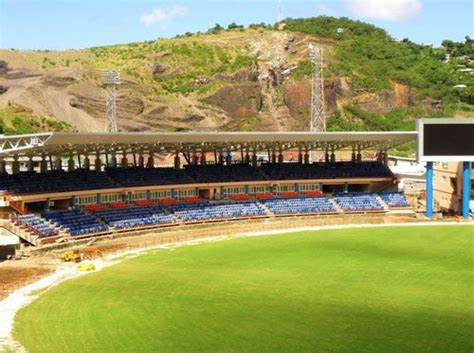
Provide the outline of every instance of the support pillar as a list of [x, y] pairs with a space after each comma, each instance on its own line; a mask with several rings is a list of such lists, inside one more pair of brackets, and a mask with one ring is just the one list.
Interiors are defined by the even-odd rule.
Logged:
[[359, 164], [360, 163], [362, 162], [362, 158], [361, 149], [359, 145], [357, 151], [356, 160]]
[[42, 158], [40, 162], [40, 173], [46, 173], [48, 169], [48, 163], [45, 155], [42, 155]]
[[355, 147], [353, 147], [352, 150], [351, 159], [352, 163], [355, 163], [356, 162], [356, 158]]
[[138, 160], [138, 165], [140, 168], [144, 168], [144, 157], [142, 153], [140, 153]]
[[281, 164], [284, 162], [284, 158], [282, 150], [280, 149], [278, 157], [278, 163]]
[[[149, 152], [149, 156], [148, 158], [146, 167], [149, 168], [154, 168], [154, 152], [152, 151]], [[176, 156], [178, 156], [178, 153], [180, 152], [176, 152]]]
[[86, 155], [83, 161], [83, 169], [88, 170], [90, 170], [90, 162], [89, 155]]
[[255, 150], [253, 151], [252, 160], [252, 167], [257, 167], [258, 161], [257, 154]]
[[303, 157], [302, 150], [300, 147], [298, 154], [298, 163], [301, 164], [303, 163]]
[[467, 219], [469, 216], [470, 193], [470, 177], [471, 163], [467, 161], [463, 162], [463, 169], [462, 190], [462, 210], [461, 214], [463, 218]]
[[98, 156], [97, 154], [94, 162], [94, 169], [96, 172], [100, 172], [101, 170], [101, 162], [99, 154]]
[[180, 158], [178, 152], [177, 152], [174, 158], [174, 167], [176, 170], [180, 169], [181, 165]]
[[60, 171], [62, 170], [62, 161], [60, 156], [57, 156], [55, 162], [55, 168], [53, 169]]
[[111, 168], [116, 168], [117, 166], [117, 158], [115, 154], [116, 153], [113, 153], [111, 158], [110, 165]]
[[68, 165], [67, 163], [68, 167], [67, 168], [68, 172], [72, 172], [73, 171], [75, 167], [75, 163], [71, 155], [70, 158], [68, 160]]
[[433, 162], [427, 162], [426, 165], [426, 217], [432, 218], [433, 214]]
[[334, 147], [332, 147], [331, 152], [330, 160], [333, 165], [336, 161], [336, 157]]
[[218, 162], [219, 165], [223, 165], [224, 163], [224, 156], [222, 151], [223, 150], [219, 151]]
[[34, 167], [33, 158], [34, 157], [30, 156], [27, 163], [27, 170], [28, 172], [32, 172], [34, 171]]
[[275, 151], [273, 150], [271, 157], [271, 163], [274, 164], [276, 163], [277, 159]]
[[310, 156], [307, 150], [304, 155], [304, 163], [306, 164], [310, 164]]
[[228, 151], [226, 155], [226, 165], [228, 166], [232, 164], [232, 156], [230, 151]]
[[18, 160], [18, 156], [15, 156], [13, 161], [12, 164], [12, 174], [19, 174], [20, 170], [20, 162]]
[[122, 158], [121, 161], [121, 168], [125, 168], [124, 169], [128, 167], [128, 162], [127, 155], [128, 154], [124, 153]]
[[203, 153], [202, 151], [200, 159], [200, 164], [202, 165], [206, 165], [207, 163], [206, 159], [206, 155], [204, 151]]
[[0, 160], [0, 174], [6, 174], [6, 163], [3, 158], [1, 159]]

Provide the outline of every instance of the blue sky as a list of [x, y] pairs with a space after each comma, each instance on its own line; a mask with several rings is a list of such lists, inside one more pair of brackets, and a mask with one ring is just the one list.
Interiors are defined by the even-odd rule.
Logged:
[[[99, 45], [122, 43], [168, 37], [186, 32], [205, 31], [216, 23], [224, 25], [233, 22], [244, 24], [260, 22], [274, 23], [277, 18], [277, 0], [181, 0], [171, 1], [129, 0], [123, 1], [101, 0], [64, 0], [60, 1], [44, 0], [0, 0], [0, 48], [35, 49], [56, 49], [81, 48]], [[473, 37], [474, 7], [472, 0], [328, 0], [324, 1], [306, 0], [283, 0], [283, 17], [308, 17], [321, 15], [344, 16], [369, 22], [386, 29], [393, 36], [399, 38], [408, 38], [419, 43], [431, 43], [438, 46], [443, 39], [462, 40], [466, 34]]]

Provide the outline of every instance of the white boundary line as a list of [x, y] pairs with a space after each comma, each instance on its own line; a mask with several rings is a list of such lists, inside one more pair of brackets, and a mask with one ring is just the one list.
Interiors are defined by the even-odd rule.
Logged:
[[[0, 302], [0, 352], [4, 349], [20, 353], [25, 353], [26, 351], [13, 337], [14, 318], [18, 311], [38, 298], [41, 291], [47, 290], [58, 284], [67, 280], [81, 276], [91, 272], [82, 272], [77, 270], [77, 264], [61, 264], [56, 267], [55, 272], [28, 285], [13, 292], [6, 298]], [[246, 237], [298, 233], [306, 231], [313, 231], [358, 228], [395, 227], [432, 226], [474, 226], [474, 221], [468, 222], [430, 222], [408, 223], [361, 224], [337, 225], [290, 228], [253, 232], [248, 232], [203, 238], [189, 241], [158, 245], [126, 251], [106, 256], [104, 259], [98, 259], [91, 261], [96, 267], [96, 271], [120, 262], [128, 258], [138, 256], [150, 250], [171, 248], [224, 240], [239, 237]]]

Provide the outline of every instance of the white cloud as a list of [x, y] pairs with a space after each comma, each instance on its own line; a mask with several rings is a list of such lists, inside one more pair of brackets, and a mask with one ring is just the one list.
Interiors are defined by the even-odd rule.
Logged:
[[180, 5], [175, 5], [166, 9], [160, 8], [156, 8], [151, 11], [147, 13], [143, 13], [140, 19], [140, 23], [148, 26], [155, 24], [162, 24], [170, 22], [179, 17], [187, 16], [188, 11], [187, 7]]
[[417, 16], [421, 12], [422, 6], [419, 0], [346, 0], [346, 3], [352, 12], [357, 16], [363, 18], [368, 18], [391, 21], [393, 22], [407, 20]]

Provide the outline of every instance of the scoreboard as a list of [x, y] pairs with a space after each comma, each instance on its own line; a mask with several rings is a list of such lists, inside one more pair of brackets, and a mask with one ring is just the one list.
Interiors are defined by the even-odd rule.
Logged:
[[431, 162], [446, 161], [444, 162], [455, 161], [461, 162], [466, 161], [474, 161], [474, 119], [465, 118], [467, 119], [419, 119], [417, 122], [418, 135], [417, 140], [417, 153], [419, 161]]

